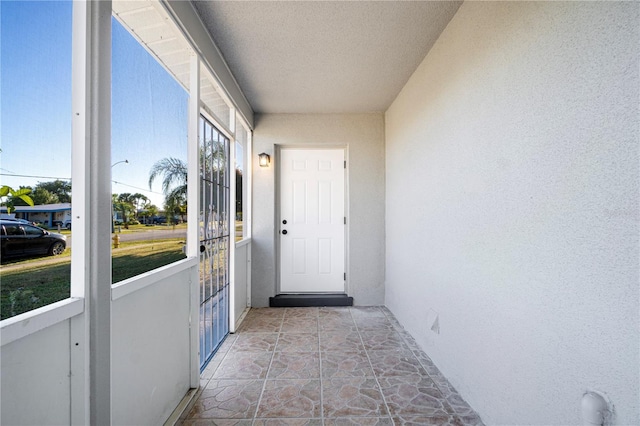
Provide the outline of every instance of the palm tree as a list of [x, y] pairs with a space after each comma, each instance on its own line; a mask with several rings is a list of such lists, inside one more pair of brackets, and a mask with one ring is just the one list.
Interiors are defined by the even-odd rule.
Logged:
[[186, 198], [186, 194], [179, 193], [175, 193], [165, 199], [165, 203], [164, 207], [167, 214], [167, 222], [175, 224], [176, 220], [174, 219], [176, 215], [180, 215], [183, 221], [184, 219], [184, 213], [186, 213], [187, 202]]
[[155, 205], [147, 203], [147, 204], [144, 208], [143, 212], [141, 214], [145, 219], [145, 224], [146, 224], [150, 223], [151, 219], [152, 218], [158, 215], [158, 209]]
[[[165, 208], [167, 212], [171, 211], [171, 217], [175, 214], [180, 214], [183, 218], [186, 213], [187, 201], [187, 164], [182, 160], [172, 157], [168, 157], [158, 161], [151, 167], [149, 178], [149, 186], [150, 190], [156, 178], [162, 176], [162, 191], [165, 196]], [[206, 141], [205, 146], [200, 148], [201, 174], [203, 169], [218, 175], [214, 179], [224, 182], [226, 166], [227, 156], [224, 145], [212, 139]]]
[[172, 218], [175, 210], [181, 211], [183, 207], [186, 207], [187, 191], [187, 166], [185, 162], [176, 158], [170, 157], [159, 160], [150, 169], [149, 184], [150, 189], [156, 177], [162, 176], [162, 191], [165, 196], [165, 209], [167, 212], [167, 219]]
[[114, 204], [114, 210], [122, 213], [122, 219], [126, 230], [129, 226], [129, 213], [135, 212], [134, 199], [131, 193], [123, 193], [118, 195], [112, 193], [112, 197]]
[[155, 179], [160, 176], [163, 176], [162, 185], [162, 191], [167, 198], [176, 198], [176, 194], [183, 193], [186, 195], [187, 189], [187, 166], [185, 162], [177, 158], [169, 157], [158, 161], [151, 167], [149, 178], [149, 187], [151, 187]]
[[131, 195], [131, 200], [135, 208], [135, 219], [138, 220], [139, 211], [145, 208], [149, 205], [149, 198], [144, 195], [139, 193], [134, 193], [136, 194]]

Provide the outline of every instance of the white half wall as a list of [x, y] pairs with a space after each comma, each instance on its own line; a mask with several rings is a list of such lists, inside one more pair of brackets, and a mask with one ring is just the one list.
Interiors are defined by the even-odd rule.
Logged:
[[190, 323], [189, 319], [190, 283], [198, 280], [198, 267], [192, 267], [113, 301], [112, 306], [112, 424], [117, 425], [156, 425], [164, 423], [190, 388]]
[[0, 356], [1, 376], [1, 425], [62, 425], [71, 423], [70, 342], [70, 320], [66, 320], [17, 340], [2, 347]]
[[[640, 424], [639, 289], [639, 124], [640, 2], [465, 2], [385, 115], [386, 144], [386, 304], [487, 424], [581, 424], [579, 404], [583, 392], [592, 388], [607, 393], [615, 405], [618, 425]], [[439, 320], [439, 334], [430, 329], [436, 316]]]
[[[197, 356], [191, 364], [190, 318], [191, 283], [198, 282], [199, 276], [197, 259], [181, 261], [181, 265], [169, 265], [160, 270], [149, 272], [112, 288], [111, 321], [112, 344], [111, 349], [111, 403], [112, 425], [155, 425], [164, 423], [189, 390], [191, 382], [191, 369], [198, 371]], [[82, 423], [88, 397], [83, 382], [88, 370], [83, 358], [86, 345], [82, 339], [81, 329], [87, 319], [83, 313], [69, 319], [55, 320], [82, 308], [83, 300], [67, 300], [34, 311], [33, 316], [12, 324], [4, 324], [3, 337], [7, 337], [0, 350], [1, 388], [0, 412], [2, 425], [56, 425]], [[47, 322], [52, 324], [29, 334], [24, 331]], [[77, 337], [70, 337], [73, 329]]]
[[[268, 297], [276, 295], [276, 265], [275, 182], [274, 175], [277, 165], [274, 160], [275, 145], [330, 145], [347, 147], [349, 201], [347, 206], [349, 219], [347, 242], [348, 259], [347, 268], [347, 291], [357, 305], [381, 305], [384, 300], [384, 114], [267, 114], [256, 116], [253, 144], [253, 183], [252, 272], [252, 307], [268, 307]], [[270, 167], [262, 168], [257, 165], [257, 153], [267, 152], [273, 160]]]
[[244, 312], [248, 305], [247, 301], [248, 295], [247, 287], [250, 279], [251, 257], [251, 242], [235, 243], [235, 251], [234, 280], [234, 317], [236, 328], [240, 318]]

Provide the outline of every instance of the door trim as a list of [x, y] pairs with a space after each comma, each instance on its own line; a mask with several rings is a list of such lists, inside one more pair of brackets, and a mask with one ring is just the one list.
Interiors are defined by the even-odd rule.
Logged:
[[[281, 220], [281, 178], [282, 150], [335, 150], [340, 149], [344, 150], [344, 157], [346, 165], [344, 179], [344, 213], [346, 220], [346, 224], [344, 228], [344, 265], [346, 277], [344, 284], [344, 294], [348, 294], [350, 277], [349, 271], [350, 267], [349, 235], [350, 223], [350, 213], [349, 202], [350, 198], [349, 189], [349, 170], [350, 166], [348, 145], [342, 144], [274, 144], [274, 160], [275, 164], [274, 173], [274, 201], [275, 205], [274, 220], [274, 235], [273, 233], [275, 254], [274, 259], [275, 263], [276, 295], [281, 294], [281, 241], [279, 232]], [[335, 294], [335, 292], [318, 292], [318, 294]]]

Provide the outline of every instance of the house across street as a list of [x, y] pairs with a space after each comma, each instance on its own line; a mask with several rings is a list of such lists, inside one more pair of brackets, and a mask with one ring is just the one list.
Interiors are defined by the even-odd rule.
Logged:
[[[49, 204], [30, 206], [13, 206], [10, 216], [17, 218], [25, 219], [32, 222], [40, 223], [47, 228], [55, 228], [59, 223], [62, 228], [71, 229], [71, 203], [58, 203], [54, 204]], [[7, 215], [8, 213], [6, 206], [0, 206], [0, 214]]]

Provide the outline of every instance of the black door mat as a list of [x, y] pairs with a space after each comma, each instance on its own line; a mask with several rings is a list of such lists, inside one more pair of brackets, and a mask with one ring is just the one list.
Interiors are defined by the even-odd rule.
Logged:
[[353, 298], [345, 294], [282, 294], [269, 298], [269, 307], [311, 307], [334, 306], [353, 306]]

